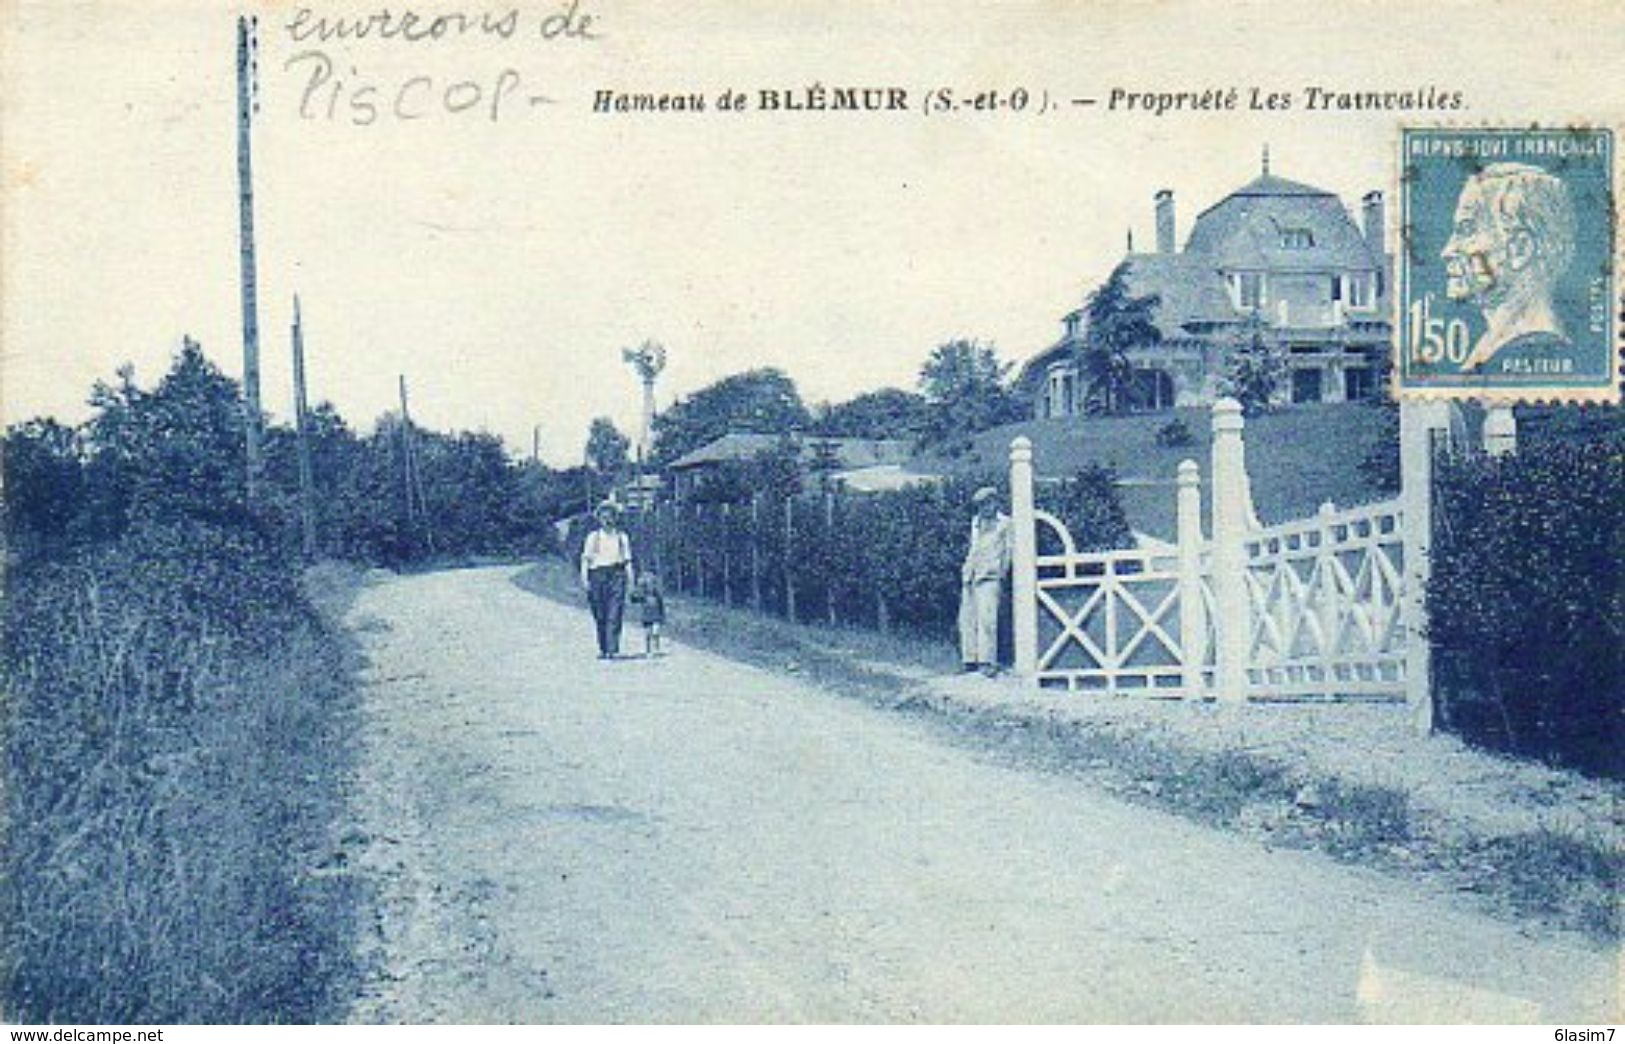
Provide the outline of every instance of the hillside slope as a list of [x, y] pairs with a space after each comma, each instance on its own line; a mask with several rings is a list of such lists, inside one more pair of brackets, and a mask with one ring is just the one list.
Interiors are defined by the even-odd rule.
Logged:
[[[1173, 483], [1179, 462], [1189, 457], [1201, 465], [1205, 511], [1210, 473], [1211, 410], [1199, 407], [1128, 416], [1057, 418], [1006, 425], [976, 435], [970, 451], [957, 459], [930, 458], [914, 462], [917, 469], [954, 472], [999, 470], [1007, 465], [1010, 441], [1023, 434], [1033, 441], [1039, 478], [1067, 477], [1091, 462], [1113, 467], [1121, 480], [1124, 505], [1134, 529], [1170, 540], [1175, 528]], [[1385, 410], [1361, 405], [1316, 404], [1291, 407], [1247, 421], [1245, 432], [1246, 452], [1256, 510], [1266, 524], [1306, 516], [1328, 499], [1339, 506], [1352, 506], [1388, 497], [1358, 469], [1358, 461], [1384, 436]], [[1182, 420], [1195, 438], [1192, 445], [1177, 448], [1157, 445], [1156, 432], [1175, 418]]]

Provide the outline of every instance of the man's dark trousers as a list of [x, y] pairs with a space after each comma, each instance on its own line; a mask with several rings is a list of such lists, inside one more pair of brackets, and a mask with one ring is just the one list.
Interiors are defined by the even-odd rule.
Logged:
[[596, 626], [597, 639], [600, 655], [618, 655], [627, 588], [627, 570], [624, 564], [591, 568], [588, 575], [588, 591], [589, 603]]

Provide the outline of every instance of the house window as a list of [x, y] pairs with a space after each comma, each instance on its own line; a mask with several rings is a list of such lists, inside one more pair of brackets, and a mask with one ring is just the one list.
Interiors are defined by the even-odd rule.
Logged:
[[1348, 401], [1363, 401], [1372, 397], [1374, 386], [1373, 373], [1368, 367], [1353, 367], [1344, 370], [1345, 387], [1344, 398]]
[[1322, 401], [1322, 370], [1309, 368], [1292, 370], [1291, 397], [1292, 403], [1313, 403]]
[[1314, 247], [1314, 238], [1311, 230], [1304, 228], [1285, 228], [1281, 230], [1281, 246], [1286, 249], [1308, 249]]
[[1173, 378], [1166, 372], [1159, 369], [1136, 369], [1134, 373], [1134, 394], [1131, 408], [1140, 411], [1152, 411], [1170, 409], [1175, 405], [1176, 398]]
[[1373, 295], [1372, 276], [1367, 273], [1353, 273], [1344, 277], [1347, 283], [1347, 296], [1349, 307], [1359, 309], [1368, 309], [1374, 306]]
[[1232, 292], [1238, 308], [1245, 310], [1257, 310], [1262, 304], [1264, 287], [1263, 274], [1255, 272], [1234, 273], [1230, 277]]

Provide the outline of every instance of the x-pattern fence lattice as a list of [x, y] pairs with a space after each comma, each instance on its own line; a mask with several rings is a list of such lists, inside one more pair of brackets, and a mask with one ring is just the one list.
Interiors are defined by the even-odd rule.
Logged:
[[1403, 608], [1404, 546], [1399, 503], [1386, 502], [1344, 512], [1324, 509], [1316, 516], [1259, 531], [1246, 542], [1250, 625], [1248, 665], [1248, 695], [1259, 697], [1355, 696], [1403, 696], [1405, 640]]
[[1037, 676], [1041, 685], [1078, 690], [1125, 692], [1178, 697], [1187, 679], [1186, 665], [1187, 647], [1181, 632], [1179, 567], [1173, 553], [1134, 550], [1079, 554], [1064, 524], [1041, 510], [1034, 515], [1061, 550], [1037, 555], [1037, 597], [1040, 609]]

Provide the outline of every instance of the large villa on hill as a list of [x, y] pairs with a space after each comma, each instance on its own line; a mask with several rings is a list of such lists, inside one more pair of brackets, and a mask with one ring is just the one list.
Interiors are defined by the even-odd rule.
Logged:
[[[1281, 402], [1337, 402], [1364, 399], [1377, 393], [1377, 362], [1390, 351], [1390, 264], [1384, 248], [1383, 194], [1373, 190], [1362, 199], [1360, 225], [1332, 192], [1269, 174], [1267, 154], [1261, 175], [1198, 214], [1182, 250], [1177, 249], [1174, 194], [1165, 189], [1155, 194], [1156, 251], [1126, 253], [1128, 290], [1136, 297], [1155, 295], [1161, 300], [1154, 315], [1162, 340], [1127, 352], [1136, 374], [1135, 409], [1209, 404], [1217, 398], [1232, 352], [1257, 331], [1283, 354], [1289, 372], [1277, 392]], [[1086, 311], [1081, 307], [1064, 316], [1062, 337], [1021, 368], [1017, 387], [1031, 399], [1035, 418], [1067, 416], [1087, 411], [1089, 389], [1078, 368], [1077, 349], [1085, 336]]]

